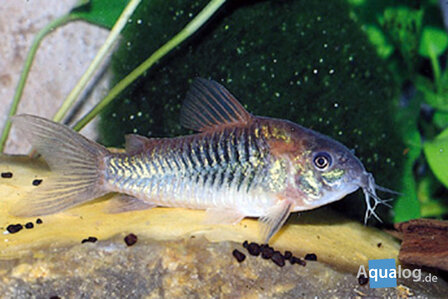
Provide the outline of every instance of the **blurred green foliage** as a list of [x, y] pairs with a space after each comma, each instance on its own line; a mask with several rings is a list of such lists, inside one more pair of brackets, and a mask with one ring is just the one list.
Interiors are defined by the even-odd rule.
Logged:
[[129, 0], [78, 0], [78, 2], [72, 10], [70, 14], [90, 23], [110, 29], [112, 28], [118, 18], [123, 10], [126, 6]]
[[[373, 45], [375, 45], [378, 54], [386, 61], [398, 84], [416, 90], [416, 94], [409, 96], [404, 94], [403, 109], [413, 109], [419, 111], [419, 117], [414, 120], [415, 124], [406, 131], [403, 136], [409, 136], [410, 154], [406, 165], [404, 191], [405, 195], [412, 193], [416, 196], [420, 204], [419, 212], [422, 216], [431, 217], [446, 218], [448, 209], [446, 189], [448, 184], [448, 72], [446, 68], [448, 41], [447, 32], [443, 25], [441, 13], [438, 6], [438, 1], [381, 1], [349, 0], [352, 6], [354, 18], [358, 19]], [[394, 207], [395, 213], [395, 221], [404, 221], [416, 216], [413, 201], [409, 201], [405, 196], [401, 196]]]
[[425, 143], [424, 147], [424, 151], [431, 169], [434, 171], [434, 175], [446, 186], [448, 186], [448, 163], [446, 163], [448, 160], [448, 127], [434, 139]]
[[436, 58], [441, 55], [446, 51], [448, 44], [448, 37], [445, 30], [440, 28], [436, 28], [428, 26], [424, 28], [421, 38], [421, 41], [419, 49], [419, 54], [427, 58], [436, 57]]

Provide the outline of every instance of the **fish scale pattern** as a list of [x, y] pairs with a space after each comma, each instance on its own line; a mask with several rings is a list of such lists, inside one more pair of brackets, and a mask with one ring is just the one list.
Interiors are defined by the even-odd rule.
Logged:
[[109, 158], [106, 180], [117, 192], [126, 193], [153, 203], [165, 206], [201, 209], [214, 208], [228, 208], [241, 207], [245, 214], [258, 214], [263, 212], [275, 198], [269, 196], [270, 192], [269, 181], [275, 179], [270, 176], [270, 169], [273, 159], [269, 152], [269, 147], [265, 138], [256, 138], [256, 132], [261, 131], [256, 125], [243, 128], [232, 127], [214, 132], [172, 139], [160, 139], [144, 152], [131, 156], [124, 154], [116, 155]]

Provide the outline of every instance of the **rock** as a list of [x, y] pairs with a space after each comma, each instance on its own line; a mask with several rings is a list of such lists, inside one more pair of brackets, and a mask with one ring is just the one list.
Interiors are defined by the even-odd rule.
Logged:
[[360, 285], [355, 273], [342, 272], [319, 262], [309, 263], [304, 267], [287, 263], [282, 267], [275, 265], [272, 261], [249, 255], [240, 264], [232, 255], [233, 250], [246, 251], [241, 245], [233, 242], [225, 242], [211, 243], [203, 237], [166, 241], [147, 240], [128, 248], [122, 241], [124, 234], [109, 240], [58, 248], [36, 250], [34, 254], [14, 261], [1, 262], [0, 293], [6, 297], [14, 298], [31, 296], [41, 298], [56, 296], [63, 298], [84, 297], [104, 298], [108, 297], [129, 298], [143, 297], [148, 298], [214, 297], [237, 298], [257, 297], [268, 298], [329, 297], [345, 298], [359, 296], [382, 297], [396, 297], [398, 292], [410, 294], [414, 296], [441, 297], [446, 294], [447, 284], [441, 280], [428, 287], [423, 283], [415, 283], [411, 280], [400, 280], [400, 288], [369, 289], [368, 284]]

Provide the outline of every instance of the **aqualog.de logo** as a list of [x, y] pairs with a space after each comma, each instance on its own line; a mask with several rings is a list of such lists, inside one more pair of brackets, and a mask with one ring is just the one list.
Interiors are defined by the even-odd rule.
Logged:
[[[397, 281], [396, 276], [397, 278], [395, 259], [380, 259], [378, 260], [369, 260], [368, 266], [369, 270], [368, 276], [365, 272], [365, 268], [362, 264], [358, 272], [358, 277], [363, 274], [365, 277], [369, 277], [369, 282], [370, 288], [374, 288], [397, 287]], [[359, 273], [363, 270], [364, 273]]]
[[422, 277], [421, 269], [402, 269], [401, 265], [398, 265], [398, 270], [396, 266], [395, 259], [378, 259], [376, 260], [369, 260], [368, 267], [369, 269], [368, 274], [363, 264], [360, 266], [358, 271], [357, 278], [359, 279], [362, 275], [369, 278], [369, 282], [370, 288], [374, 288], [397, 287], [397, 278], [412, 278], [414, 282], [437, 282], [437, 276], [429, 274], [423, 278]]

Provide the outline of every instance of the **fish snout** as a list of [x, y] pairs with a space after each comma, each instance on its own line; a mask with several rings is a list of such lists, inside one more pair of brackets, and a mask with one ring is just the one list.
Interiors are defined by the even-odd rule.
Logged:
[[356, 185], [363, 189], [369, 186], [372, 180], [373, 180], [373, 176], [371, 173], [367, 172], [360, 160], [354, 156], [353, 155], [353, 159], [351, 159], [349, 164], [347, 165], [348, 170], [348, 174], [347, 179], [351, 181], [351, 183]]

